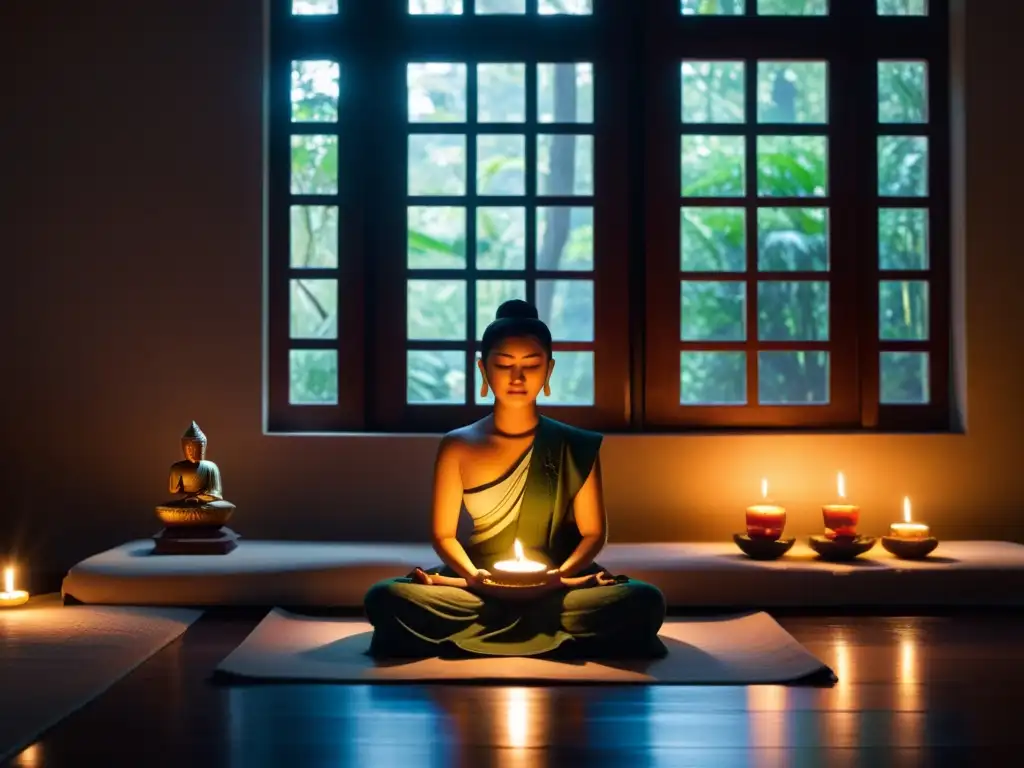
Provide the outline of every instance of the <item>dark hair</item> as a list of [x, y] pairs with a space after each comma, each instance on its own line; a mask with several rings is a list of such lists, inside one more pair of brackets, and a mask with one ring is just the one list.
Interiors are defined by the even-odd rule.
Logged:
[[539, 318], [537, 309], [531, 304], [521, 299], [514, 299], [503, 302], [496, 311], [496, 319], [487, 326], [482, 336], [482, 358], [485, 362], [495, 345], [506, 339], [517, 337], [533, 337], [538, 341], [550, 359], [552, 355], [552, 338], [548, 326]]

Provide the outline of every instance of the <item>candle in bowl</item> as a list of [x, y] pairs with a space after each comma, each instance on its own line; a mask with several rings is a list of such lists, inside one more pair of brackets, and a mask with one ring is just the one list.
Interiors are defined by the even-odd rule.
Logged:
[[492, 578], [495, 583], [506, 586], [533, 586], [543, 584], [545, 580], [548, 568], [545, 563], [530, 560], [524, 556], [523, 548], [517, 538], [514, 543], [515, 559], [496, 562], [492, 570]]
[[0, 608], [5, 608], [18, 606], [28, 602], [29, 596], [26, 591], [14, 589], [14, 570], [11, 566], [4, 569], [4, 588], [0, 595]]
[[921, 523], [912, 522], [911, 517], [911, 505], [909, 497], [904, 497], [903, 509], [904, 521], [900, 523], [894, 523], [890, 525], [890, 537], [907, 540], [916, 540], [925, 539], [930, 536], [930, 529], [928, 525]]
[[746, 526], [748, 536], [752, 539], [777, 540], [781, 537], [786, 523], [786, 511], [783, 507], [772, 504], [768, 498], [768, 490], [767, 479], [762, 479], [762, 491], [763, 503], [746, 507]]
[[[829, 504], [822, 507], [825, 529], [825, 535], [826, 539], [843, 538], [853, 538], [857, 536], [856, 528], [858, 524], [860, 508], [856, 505], [850, 504], [844, 503]], [[837, 478], [837, 488], [839, 498], [845, 500], [846, 496], [844, 475], [840, 471]]]

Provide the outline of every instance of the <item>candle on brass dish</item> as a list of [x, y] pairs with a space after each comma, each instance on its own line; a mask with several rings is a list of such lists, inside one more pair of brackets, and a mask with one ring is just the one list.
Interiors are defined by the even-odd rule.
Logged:
[[825, 535], [826, 539], [843, 538], [853, 538], [857, 536], [856, 528], [859, 521], [860, 506], [845, 503], [846, 496], [845, 481], [843, 473], [839, 471], [837, 479], [838, 498], [845, 500], [841, 503], [829, 504], [822, 507], [825, 529]]
[[771, 503], [768, 497], [768, 483], [765, 477], [761, 484], [763, 502], [746, 508], [746, 527], [748, 536], [752, 539], [777, 540], [782, 536], [786, 521], [786, 508]]
[[4, 571], [4, 587], [2, 592], [0, 592], [0, 608], [6, 608], [18, 606], [27, 602], [29, 598], [28, 592], [14, 589], [14, 571], [13, 567], [7, 567]]
[[547, 565], [541, 562], [532, 561], [525, 557], [522, 546], [517, 538], [514, 543], [514, 549], [515, 559], [496, 562], [492, 570], [493, 581], [498, 584], [510, 586], [532, 586], [544, 583], [547, 569]]
[[923, 523], [912, 522], [911, 517], [911, 504], [909, 497], [905, 497], [903, 504], [903, 513], [904, 521], [899, 523], [894, 523], [890, 525], [890, 537], [906, 540], [916, 540], [925, 539], [930, 536], [930, 529], [928, 525]]

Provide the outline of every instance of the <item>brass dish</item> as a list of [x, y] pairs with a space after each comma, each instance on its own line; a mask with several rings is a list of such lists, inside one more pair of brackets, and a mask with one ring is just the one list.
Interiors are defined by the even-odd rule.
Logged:
[[234, 507], [182, 506], [157, 506], [156, 512], [159, 519], [167, 526], [213, 526], [217, 527], [225, 525], [231, 517], [234, 511]]

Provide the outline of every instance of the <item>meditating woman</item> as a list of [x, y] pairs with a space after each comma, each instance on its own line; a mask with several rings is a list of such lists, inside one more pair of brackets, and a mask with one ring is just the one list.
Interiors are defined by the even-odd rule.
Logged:
[[[611, 576], [594, 561], [607, 540], [607, 520], [603, 505], [599, 453], [602, 436], [538, 415], [537, 398], [541, 391], [550, 396], [550, 381], [555, 365], [550, 331], [527, 301], [506, 301], [483, 334], [480, 367], [483, 377], [482, 394], [493, 391], [495, 402], [492, 414], [443, 437], [435, 464], [432, 531], [434, 548], [445, 564], [375, 584], [365, 596], [365, 609], [374, 630], [370, 653], [379, 657], [414, 657], [462, 655], [521, 656], [547, 654], [571, 658], [658, 657], [666, 652], [657, 635], [665, 615], [664, 597], [655, 586], [621, 576]], [[537, 586], [504, 586], [494, 568], [496, 562], [513, 559], [517, 541], [528, 559], [546, 564]], [[466, 548], [456, 539], [457, 523], [464, 504], [475, 526]]]

